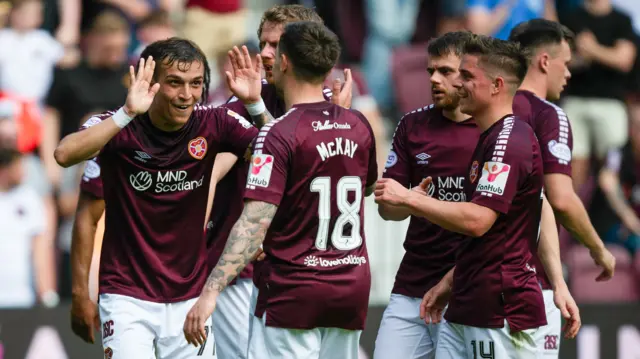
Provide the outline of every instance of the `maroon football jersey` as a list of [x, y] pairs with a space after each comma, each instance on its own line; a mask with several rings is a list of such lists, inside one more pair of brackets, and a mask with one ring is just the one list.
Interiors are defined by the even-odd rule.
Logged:
[[473, 203], [492, 209], [499, 214], [493, 226], [481, 238], [465, 237], [458, 251], [454, 274], [453, 291], [445, 317], [450, 322], [482, 328], [501, 328], [507, 319], [512, 332], [539, 327], [546, 324], [546, 314], [540, 286], [537, 280], [535, 270], [531, 265], [531, 243], [537, 241], [541, 212], [541, 193], [543, 185], [543, 167], [539, 144], [531, 127], [512, 116], [506, 116], [481, 134], [472, 158], [465, 186], [466, 197]]
[[[572, 131], [567, 116], [561, 108], [543, 99], [528, 91], [519, 90], [514, 98], [513, 107], [514, 114], [517, 119], [521, 119], [528, 123], [534, 131], [539, 142], [543, 161], [544, 173], [549, 174], [557, 173], [571, 176], [571, 155], [573, 146]], [[553, 289], [541, 262], [537, 255], [537, 248], [534, 248], [532, 264], [536, 268], [539, 280], [543, 289]]]
[[[463, 186], [468, 170], [468, 164], [481, 132], [472, 119], [457, 123], [444, 117], [442, 110], [431, 105], [406, 114], [398, 124], [386, 165], [384, 177], [394, 179], [406, 187], [418, 186], [424, 178], [431, 176], [433, 181], [427, 192], [438, 200], [463, 202], [467, 201]], [[405, 253], [396, 277], [393, 293], [420, 298], [446, 274], [455, 264], [455, 253], [463, 235], [445, 230], [422, 217], [411, 216], [410, 222], [404, 243]]]
[[[196, 106], [191, 117], [184, 127], [174, 132], [164, 132], [153, 126], [147, 114], [138, 116], [107, 143], [98, 156], [102, 170], [106, 214], [105, 231], [100, 264], [100, 293], [119, 294], [154, 302], [176, 302], [198, 297], [206, 278], [206, 243], [202, 229], [213, 162], [218, 152], [230, 152], [243, 156], [249, 144], [258, 132], [254, 127], [239, 115], [228, 109]], [[89, 119], [83, 128], [89, 127], [113, 115], [109, 113]]]
[[[232, 228], [242, 213], [244, 204], [243, 200], [249, 164], [242, 156], [227, 174], [217, 185], [212, 209], [207, 226], [207, 242], [209, 246], [209, 257], [208, 261], [210, 269], [214, 268], [221, 256]], [[284, 101], [278, 94], [274, 85], [269, 84], [263, 80], [261, 96], [267, 109], [275, 119], [285, 114], [285, 106]], [[235, 97], [231, 97], [228, 103], [223, 106], [239, 114], [253, 122], [243, 103]], [[240, 278], [252, 278], [254, 264], [249, 264], [240, 274]], [[326, 100], [330, 102], [331, 94], [330, 89], [326, 88], [322, 91]]]
[[82, 178], [80, 184], [80, 188], [82, 192], [88, 193], [98, 199], [103, 199], [103, 187], [101, 177], [101, 168], [97, 157], [90, 160], [86, 161], [85, 167]]
[[365, 322], [371, 281], [364, 232], [364, 204], [365, 188], [374, 184], [377, 176], [377, 166], [375, 158], [375, 142], [371, 128], [362, 114], [325, 102], [296, 105], [283, 116], [262, 128], [256, 140], [244, 198], [279, 205], [267, 234], [263, 247], [267, 255], [261, 266], [258, 286], [259, 294], [255, 315], [261, 318], [264, 313], [267, 326], [297, 329], [308, 329], [320, 327], [332, 327], [362, 331]]

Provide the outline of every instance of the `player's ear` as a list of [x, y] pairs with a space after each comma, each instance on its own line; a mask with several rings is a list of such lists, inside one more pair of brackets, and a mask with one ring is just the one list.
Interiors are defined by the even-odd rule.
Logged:
[[280, 68], [281, 72], [285, 73], [287, 69], [288, 70], [290, 65], [287, 56], [284, 54], [280, 54], [281, 58], [280, 64]]
[[550, 57], [548, 53], [547, 52], [543, 52], [538, 58], [537, 64], [541, 71], [546, 74], [548, 70], [550, 63]]
[[492, 83], [491, 94], [496, 96], [499, 92], [504, 91], [504, 89], [506, 85], [504, 78], [500, 76], [496, 76], [496, 77]]

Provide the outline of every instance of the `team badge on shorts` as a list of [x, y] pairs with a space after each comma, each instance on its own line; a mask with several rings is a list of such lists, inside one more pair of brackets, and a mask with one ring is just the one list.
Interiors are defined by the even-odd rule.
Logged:
[[198, 137], [191, 140], [188, 145], [188, 151], [191, 156], [196, 159], [201, 160], [206, 155], [208, 147], [206, 139], [202, 137]]
[[104, 348], [104, 358], [107, 359], [112, 359], [113, 354], [113, 350], [109, 347], [108, 346], [105, 350]]
[[476, 180], [478, 175], [478, 171], [479, 165], [478, 161], [474, 161], [472, 164], [471, 168], [470, 175], [469, 175], [471, 183], [474, 183]]

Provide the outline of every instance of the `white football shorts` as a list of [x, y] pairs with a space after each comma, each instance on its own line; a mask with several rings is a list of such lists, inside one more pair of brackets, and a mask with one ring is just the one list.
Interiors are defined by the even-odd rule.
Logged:
[[116, 294], [100, 294], [99, 299], [99, 312], [102, 325], [102, 339], [105, 358], [112, 359], [128, 359], [132, 358], [149, 359], [215, 359], [215, 343], [210, 317], [205, 324], [205, 329], [208, 335], [205, 345], [197, 347], [187, 344], [183, 331], [184, 322], [187, 314], [198, 298], [176, 303], [156, 303]]
[[556, 306], [554, 302], [552, 290], [542, 290], [543, 295], [547, 320], [548, 324], [545, 326], [539, 328], [535, 335], [535, 340], [544, 359], [557, 359], [559, 355], [559, 351], [561, 338], [562, 322], [562, 316], [560, 311]]
[[251, 311], [251, 302], [254, 286], [251, 279], [238, 279], [235, 284], [224, 289], [217, 299], [216, 309], [212, 315], [213, 329], [216, 339], [217, 353], [218, 359], [246, 359], [248, 347], [249, 329], [250, 322], [253, 315]]

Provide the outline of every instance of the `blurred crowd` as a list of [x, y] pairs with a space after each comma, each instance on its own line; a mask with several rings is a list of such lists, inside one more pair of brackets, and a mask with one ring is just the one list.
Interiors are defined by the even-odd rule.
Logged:
[[[231, 96], [224, 80], [228, 50], [235, 45], [246, 45], [253, 54], [276, 44], [258, 44], [256, 33], [262, 12], [281, 1], [265, 0], [0, 0], [0, 307], [28, 307], [41, 303], [50, 307], [71, 295], [70, 254], [72, 225], [83, 174], [98, 175], [79, 166], [62, 170], [53, 159], [53, 150], [61, 138], [74, 131], [93, 114], [121, 107], [127, 95], [128, 69], [147, 44], [173, 36], [185, 36], [199, 45], [211, 60], [213, 72], [209, 101], [215, 105], [223, 103]], [[574, 185], [590, 209], [591, 218], [604, 241], [610, 245], [618, 260], [617, 282], [605, 291], [593, 286], [593, 264], [567, 233], [561, 232], [563, 257], [576, 299], [584, 301], [640, 301], [640, 173], [640, 57], [635, 55], [640, 45], [640, 0], [305, 0], [287, 2], [313, 7], [342, 41], [341, 67], [351, 67], [355, 82], [353, 107], [364, 113], [372, 124], [382, 124], [375, 129], [379, 144], [378, 162], [383, 164], [394, 126], [404, 113], [430, 103], [430, 86], [426, 65], [426, 41], [447, 31], [464, 29], [505, 39], [517, 23], [539, 17], [560, 21], [576, 33], [575, 53], [571, 65], [572, 75], [560, 104], [568, 115], [574, 135], [573, 172]], [[327, 84], [344, 74], [337, 67], [327, 79]]]

